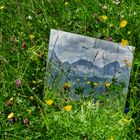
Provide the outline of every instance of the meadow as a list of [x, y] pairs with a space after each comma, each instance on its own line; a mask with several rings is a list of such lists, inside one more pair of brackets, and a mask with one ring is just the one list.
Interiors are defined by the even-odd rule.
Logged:
[[[5, 140], [33, 140], [37, 139], [48, 140], [60, 140], [70, 140], [140, 140], [140, 1], [136, 0], [67, 0], [69, 1], [61, 0], [0, 0], [0, 23], [1, 27], [0, 32], [0, 139]], [[100, 100], [95, 103], [94, 104], [91, 98], [85, 98], [76, 101], [66, 96], [67, 92], [70, 87], [70, 84], [65, 84], [63, 89], [60, 89], [55, 82], [56, 87], [52, 88], [47, 88], [47, 74], [46, 67], [48, 52], [48, 47], [50, 31], [51, 28], [60, 30], [98, 38], [128, 45], [135, 46], [135, 50], [133, 64], [128, 92], [125, 111], [120, 108], [115, 109], [111, 107], [107, 107], [109, 100], [105, 100], [105, 105], [101, 107], [101, 102]], [[115, 107], [115, 102], [110, 104]]]

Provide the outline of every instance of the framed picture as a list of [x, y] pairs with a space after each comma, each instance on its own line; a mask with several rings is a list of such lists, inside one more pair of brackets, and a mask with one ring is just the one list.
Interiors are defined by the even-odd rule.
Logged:
[[106, 94], [107, 97], [113, 94], [115, 98], [119, 95], [123, 95], [126, 99], [127, 94], [133, 57], [134, 47], [130, 46], [123, 46], [122, 44], [90, 37], [80, 35], [57, 30], [51, 29], [49, 42], [48, 65], [47, 72], [49, 73], [48, 84], [53, 87], [57, 86], [63, 88], [64, 84], [69, 84], [71, 88], [70, 93], [69, 91], [69, 96], [74, 98], [78, 98], [82, 96], [87, 97], [92, 96], [96, 99], [98, 99], [98, 95], [102, 95]]

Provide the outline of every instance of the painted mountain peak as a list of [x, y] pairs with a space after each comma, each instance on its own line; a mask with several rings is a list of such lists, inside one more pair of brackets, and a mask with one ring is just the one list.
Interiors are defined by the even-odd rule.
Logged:
[[90, 76], [92, 75], [93, 76], [94, 75], [98, 77], [102, 77], [103, 79], [103, 77], [110, 78], [116, 76], [116, 77], [121, 75], [122, 73], [126, 73], [128, 72], [128, 68], [125, 66], [121, 67], [118, 61], [116, 60], [113, 62], [111, 62], [107, 64], [103, 67], [101, 68], [96, 65], [94, 65], [94, 63], [85, 59], [81, 59], [75, 62], [74, 61], [71, 65], [69, 62], [66, 62], [62, 63], [57, 56], [54, 50], [53, 52], [52, 50], [50, 59], [54, 61], [56, 65], [57, 64], [61, 65], [61, 67], [68, 69], [66, 68], [70, 68], [73, 72], [74, 70], [77, 74], [79, 71], [80, 75], [84, 74], [83, 75], [87, 74], [87, 76], [90, 75]]

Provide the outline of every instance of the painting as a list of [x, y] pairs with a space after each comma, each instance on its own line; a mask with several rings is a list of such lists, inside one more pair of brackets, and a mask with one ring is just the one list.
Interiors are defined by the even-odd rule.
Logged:
[[96, 98], [96, 95], [102, 95], [106, 92], [111, 92], [110, 87], [113, 91], [113, 95], [118, 94], [116, 89], [115, 91], [113, 86], [118, 88], [121, 87], [121, 91], [123, 95], [127, 96], [128, 87], [129, 83], [130, 75], [132, 64], [134, 49], [134, 47], [130, 46], [123, 46], [122, 44], [90, 37], [80, 35], [57, 30], [51, 28], [49, 44], [48, 62], [48, 67], [47, 72], [49, 72], [48, 85], [55, 86], [63, 87], [64, 83], [68, 83], [71, 85], [71, 89], [68, 95], [77, 99], [81, 95], [86, 97], [93, 96]]

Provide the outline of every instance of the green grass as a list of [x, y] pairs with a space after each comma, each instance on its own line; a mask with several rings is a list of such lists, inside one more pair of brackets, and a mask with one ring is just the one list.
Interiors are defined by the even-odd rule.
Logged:
[[[67, 5], [63, 0], [0, 0], [0, 21], [1, 25], [0, 36], [0, 115], [0, 139], [13, 140], [27, 139], [28, 140], [41, 139], [45, 140], [47, 139], [86, 140], [98, 140], [102, 139], [119, 140], [135, 140], [140, 139], [140, 68], [140, 2], [136, 0], [122, 0], [119, 5], [113, 4], [112, 0], [69, 0]], [[114, 42], [121, 42], [122, 39], [127, 39], [131, 45], [136, 47], [133, 64], [127, 102], [130, 106], [130, 110], [128, 114], [123, 113], [121, 109], [113, 110], [112, 108], [108, 109], [105, 105], [100, 109], [100, 102], [95, 104], [92, 103], [91, 99], [84, 99], [80, 101], [74, 101], [66, 97], [63, 89], [55, 90], [58, 88], [51, 89], [45, 88], [44, 83], [47, 79], [46, 74], [46, 66], [50, 28], [76, 33], [83, 35], [105, 39], [112, 37]], [[128, 23], [125, 28], [120, 28], [119, 25], [121, 20], [126, 19]], [[64, 105], [71, 105], [72, 107], [70, 113], [64, 110]], [[45, 104], [45, 100], [49, 99], [53, 99], [53, 104], [49, 106]], [[105, 15], [109, 18], [104, 22], [100, 21], [100, 16]], [[16, 85], [16, 79], [20, 79], [22, 83], [18, 88]], [[11, 121], [7, 117], [12, 112], [15, 114]], [[34, 35], [33, 40], [28, 36]], [[102, 7], [107, 5], [107, 10]]]

